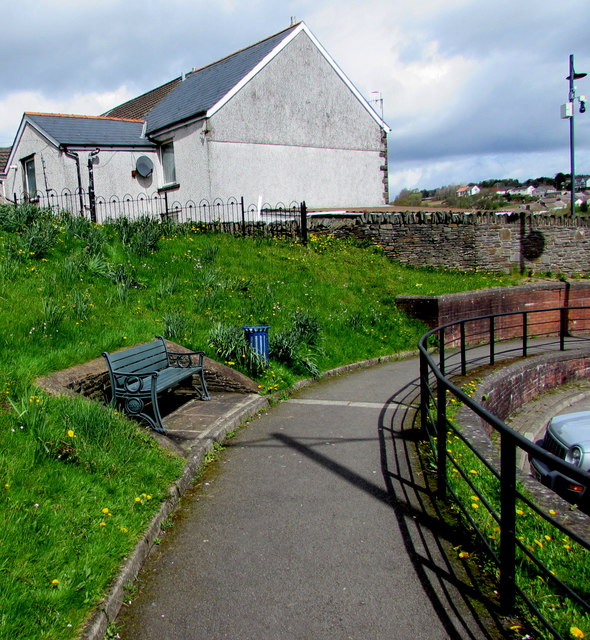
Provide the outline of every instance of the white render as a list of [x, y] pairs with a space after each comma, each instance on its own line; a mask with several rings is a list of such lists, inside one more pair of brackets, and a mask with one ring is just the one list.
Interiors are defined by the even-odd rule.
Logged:
[[234, 96], [209, 118], [192, 125], [181, 127], [159, 138], [161, 142], [174, 140], [178, 188], [172, 196], [179, 201], [235, 197], [244, 197], [246, 203], [306, 201], [309, 207], [344, 207], [380, 205], [386, 203], [386, 148], [383, 128], [345, 84], [303, 30]]

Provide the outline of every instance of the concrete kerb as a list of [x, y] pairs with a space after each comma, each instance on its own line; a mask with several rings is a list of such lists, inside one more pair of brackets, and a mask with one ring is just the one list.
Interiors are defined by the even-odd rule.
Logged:
[[311, 385], [322, 379], [345, 374], [361, 368], [367, 368], [383, 363], [416, 357], [418, 351], [409, 351], [348, 364], [325, 372], [317, 379], [306, 379], [297, 382], [289, 389], [267, 396], [251, 396], [218, 419], [198, 437], [190, 448], [190, 455], [179, 478], [168, 488], [168, 496], [154, 516], [135, 548], [123, 563], [117, 577], [102, 602], [86, 624], [80, 638], [84, 640], [103, 640], [108, 628], [115, 620], [124, 602], [126, 589], [135, 581], [141, 569], [156, 545], [156, 541], [162, 534], [162, 524], [177, 509], [180, 499], [190, 488], [198, 471], [203, 465], [206, 454], [214, 449], [214, 442], [223, 442], [229, 433], [270, 406], [270, 401], [278, 402], [298, 390]]

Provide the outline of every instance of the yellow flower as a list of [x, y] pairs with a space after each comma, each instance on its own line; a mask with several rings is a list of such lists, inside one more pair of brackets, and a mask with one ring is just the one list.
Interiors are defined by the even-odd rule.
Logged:
[[101, 521], [99, 526], [104, 527], [106, 526], [106, 523], [103, 521], [102, 523]]
[[108, 514], [109, 512], [109, 508], [106, 508], [106, 507], [101, 510], [103, 514]]
[[474, 502], [471, 506], [475, 509], [479, 509], [480, 507], [480, 505]]
[[582, 639], [586, 637], [586, 635], [582, 630], [575, 626], [571, 626], [570, 629], [570, 633], [573, 638], [578, 638]]
[[459, 558], [465, 558], [469, 557], [469, 553], [465, 551], [463, 551], [459, 553]]
[[135, 503], [139, 503], [141, 502], [141, 498], [140, 497], [136, 497], [135, 499]]
[[546, 535], [544, 536], [547, 541], [551, 541], [552, 539], [552, 537], [548, 535]]
[[10, 488], [10, 484], [8, 483], [7, 482], [4, 486], [4, 488]]
[[74, 431], [70, 429], [67, 432], [68, 437], [72, 438], [76, 437]]
[[516, 509], [516, 514], [521, 515], [525, 514], [523, 513], [525, 512], [521, 509]]
[[124, 533], [128, 533], [128, 529], [124, 527], [120, 527], [120, 531]]
[[554, 510], [549, 510], [548, 514], [549, 513], [551, 515], [555, 515], [558, 513]]
[[472, 474], [476, 474], [479, 472], [475, 470], [470, 470], [470, 472], [468, 473]]
[[55, 587], [59, 585], [59, 581], [60, 580], [54, 579], [51, 581], [51, 585]]

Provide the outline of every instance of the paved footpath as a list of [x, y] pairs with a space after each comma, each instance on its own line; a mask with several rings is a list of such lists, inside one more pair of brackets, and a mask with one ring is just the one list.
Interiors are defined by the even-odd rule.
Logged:
[[413, 359], [385, 364], [321, 382], [304, 390], [255, 419], [232, 440], [220, 460], [185, 501], [180, 517], [139, 577], [141, 585], [130, 606], [124, 607], [118, 620], [120, 637], [126, 640], [386, 640], [496, 639], [505, 636], [490, 604], [470, 580], [468, 568], [457, 557], [462, 540], [439, 523], [429, 492], [423, 485], [424, 470], [415, 451], [414, 403], [416, 394], [417, 361]]

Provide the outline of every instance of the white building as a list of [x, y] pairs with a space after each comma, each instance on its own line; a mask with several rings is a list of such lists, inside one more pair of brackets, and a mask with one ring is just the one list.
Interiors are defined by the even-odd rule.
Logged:
[[95, 194], [103, 198], [160, 194], [181, 202], [244, 196], [247, 203], [304, 200], [312, 207], [345, 207], [378, 205], [388, 202], [386, 124], [335, 63], [304, 23], [298, 23], [279, 33], [205, 67], [193, 71], [113, 109], [100, 117], [25, 113], [0, 178], [5, 196], [56, 197], [63, 193], [87, 192], [93, 179]]

